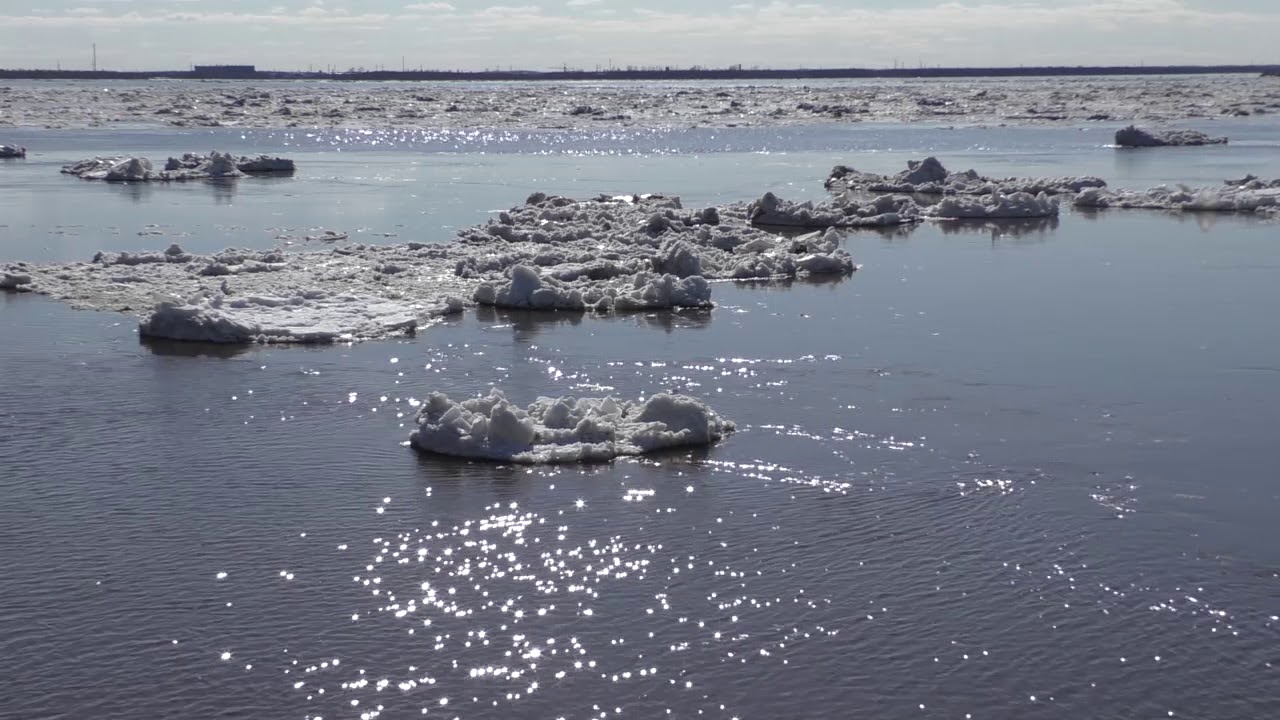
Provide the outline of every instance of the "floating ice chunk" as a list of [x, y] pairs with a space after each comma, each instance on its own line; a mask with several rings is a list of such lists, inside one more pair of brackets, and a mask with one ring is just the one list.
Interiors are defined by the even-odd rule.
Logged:
[[188, 153], [179, 158], [169, 158], [164, 169], [156, 179], [168, 181], [181, 181], [207, 179], [237, 178], [244, 174], [236, 167], [236, 160], [230, 154], [220, 153], [215, 151], [206, 156]]
[[963, 172], [949, 172], [935, 157], [928, 157], [921, 161], [909, 161], [907, 169], [894, 175], [886, 175], [858, 171], [846, 165], [839, 165], [833, 168], [825, 182], [825, 187], [834, 192], [854, 191], [864, 193], [899, 193], [929, 195], [986, 195], [996, 192], [1007, 193], [1024, 192], [1032, 195], [1076, 193], [1088, 187], [1105, 187], [1105, 181], [1093, 176], [1075, 176], [1040, 178], [995, 178], [983, 176], [971, 169]]
[[231, 297], [217, 295], [211, 298], [198, 298], [186, 303], [161, 302], [139, 325], [139, 333], [145, 336], [187, 341], [218, 343], [276, 342], [281, 343], [328, 343], [385, 336], [398, 333], [412, 334], [418, 326], [417, 311], [403, 304], [355, 296], [320, 297], [301, 295], [289, 297]]
[[867, 203], [860, 203], [849, 193], [843, 194], [830, 203], [823, 203], [816, 205], [811, 202], [796, 203], [783, 200], [769, 192], [748, 206], [748, 217], [753, 224], [760, 225], [809, 228], [858, 227], [876, 227], [900, 225], [920, 221], [920, 208], [910, 197], [881, 196]]
[[30, 291], [33, 279], [30, 274], [6, 271], [0, 274], [0, 290], [20, 292]]
[[1185, 212], [1212, 212], [1253, 213], [1269, 217], [1280, 217], [1280, 181], [1267, 183], [1254, 178], [1246, 178], [1242, 184], [1231, 183], [1220, 186], [1200, 188], [1160, 186], [1143, 191], [1116, 190], [1112, 191], [1088, 190], [1077, 195], [1073, 202], [1076, 207], [1095, 209], [1113, 208], [1122, 209], [1152, 209]]
[[[696, 211], [683, 210], [679, 198], [656, 195], [602, 196], [584, 202], [535, 192], [524, 205], [499, 214], [494, 222], [460, 231], [457, 239], [463, 248], [489, 248], [489, 252], [472, 254], [459, 260], [456, 271], [460, 277], [485, 279], [487, 287], [478, 288], [477, 303], [500, 304], [516, 301], [515, 307], [531, 307], [536, 302], [548, 307], [577, 309], [577, 290], [584, 305], [603, 310], [626, 284], [627, 277], [653, 272], [661, 276], [750, 279], [766, 277], [792, 277], [806, 271], [795, 262], [798, 256], [826, 252], [816, 248], [792, 248], [768, 231], [751, 225], [752, 204], [739, 203]], [[910, 199], [887, 199], [861, 205], [840, 203], [830, 211], [840, 215], [842, 225], [877, 224], [887, 219], [873, 216], [900, 208], [904, 214], [889, 220], [899, 222], [909, 214]], [[497, 296], [510, 282], [510, 269], [517, 264], [540, 268], [539, 296]], [[852, 261], [842, 253], [831, 262], [807, 261], [803, 267], [852, 268]], [[774, 207], [784, 207], [786, 203], [773, 198]], [[505, 244], [496, 253], [495, 239]], [[652, 298], [643, 303], [652, 307]]]
[[591, 309], [599, 311], [627, 311], [678, 308], [701, 308], [711, 306], [709, 283], [701, 276], [679, 278], [671, 274], [659, 275], [639, 273], [622, 282], [613, 284], [589, 281], [569, 282], [538, 274], [538, 270], [527, 265], [516, 265], [511, 270], [509, 279], [504, 282], [484, 282], [477, 287], [472, 299], [480, 305], [520, 309], [580, 311]]
[[964, 197], [952, 196], [945, 197], [937, 204], [926, 209], [926, 213], [931, 217], [942, 219], [1009, 219], [1053, 217], [1059, 214], [1059, 198], [1049, 196], [1043, 192], [1037, 195], [1021, 192], [1008, 194], [994, 192], [990, 194], [974, 197]]
[[594, 293], [588, 293], [588, 299], [594, 299], [594, 306], [601, 310], [611, 307], [616, 311], [624, 312], [676, 308], [704, 308], [712, 306], [710, 284], [701, 276], [679, 278], [671, 274], [659, 275], [643, 273], [633, 277], [631, 287], [609, 288], [603, 291], [603, 295], [596, 300]]
[[25, 158], [27, 153], [26, 148], [14, 145], [0, 144], [0, 159]]
[[944, 183], [950, 174], [936, 157], [929, 156], [922, 161], [913, 160], [908, 162], [908, 169], [897, 177], [900, 182], [916, 186], [920, 186], [929, 183]]
[[100, 180], [110, 182], [144, 182], [160, 179], [159, 175], [154, 169], [149, 159], [136, 157], [122, 157], [118, 158], [91, 158], [62, 168], [61, 173], [74, 175], [86, 180]]
[[[5, 289], [46, 294], [81, 307], [135, 313], [143, 319], [144, 331], [165, 337], [236, 342], [251, 340], [310, 342], [381, 337], [407, 331], [406, 314], [417, 318], [419, 329], [442, 307], [461, 308], [457, 296], [503, 307], [605, 312], [711, 307], [711, 279], [757, 280], [854, 271], [855, 267], [835, 231], [787, 239], [748, 223], [748, 202], [684, 211], [678, 198], [648, 195], [604, 196], [586, 201], [536, 194], [526, 204], [498, 214], [495, 221], [460, 231], [453, 243], [345, 244], [324, 250], [230, 250], [209, 254], [192, 254], [175, 245], [161, 252], [101, 252], [90, 262], [44, 265], [0, 264]], [[918, 207], [908, 198], [886, 196], [858, 204], [837, 197], [830, 202], [849, 218], [918, 214]], [[240, 302], [247, 298], [302, 299], [296, 303]]]
[[661, 254], [656, 263], [658, 271], [680, 277], [687, 277], [704, 274], [701, 258], [696, 249], [688, 243], [682, 240], [676, 240], [665, 243], [661, 250]]
[[158, 263], [186, 263], [191, 261], [193, 256], [187, 253], [178, 244], [172, 244], [162, 252], [154, 252], [134, 253], [126, 251], [118, 253], [97, 252], [91, 262], [104, 266], [119, 265], [131, 266]]
[[295, 172], [296, 168], [295, 163], [292, 159], [262, 155], [255, 157], [240, 157], [237, 161], [237, 167], [240, 172], [248, 174], [286, 174]]
[[1170, 130], [1151, 132], [1132, 125], [1116, 130], [1115, 137], [1115, 145], [1124, 148], [1156, 147], [1171, 146], [1198, 146], [1216, 144], [1227, 144], [1228, 138], [1224, 137], [1211, 137], [1202, 132], [1194, 130]]
[[771, 192], [766, 192], [763, 196], [748, 207], [748, 216], [751, 222], [758, 225], [791, 226], [809, 228], [817, 227], [822, 228], [837, 226], [843, 223], [844, 214], [827, 208], [816, 209], [812, 202], [796, 203], [781, 200]]
[[734, 430], [734, 424], [721, 418], [700, 400], [682, 395], [657, 394], [642, 403], [612, 398], [539, 398], [525, 409], [510, 404], [500, 390], [494, 388], [488, 396], [455, 402], [440, 393], [431, 393], [417, 415], [417, 428], [410, 434], [410, 445], [426, 452], [501, 462], [542, 463], [598, 462], [670, 448], [712, 445]]
[[518, 265], [512, 268], [509, 281], [501, 284], [482, 283], [476, 290], [472, 298], [479, 304], [499, 307], [547, 310], [561, 310], [582, 311], [586, 307], [580, 291], [561, 281], [551, 278], [543, 279], [534, 268], [524, 265]]
[[87, 180], [102, 180], [110, 182], [140, 182], [157, 181], [168, 182], [236, 178], [248, 173], [258, 174], [294, 172], [293, 160], [263, 155], [256, 158], [238, 157], [215, 151], [205, 155], [187, 153], [180, 157], [169, 157], [162, 170], [156, 171], [149, 159], [140, 157], [121, 157], [91, 158], [62, 168], [62, 173], [74, 175]]

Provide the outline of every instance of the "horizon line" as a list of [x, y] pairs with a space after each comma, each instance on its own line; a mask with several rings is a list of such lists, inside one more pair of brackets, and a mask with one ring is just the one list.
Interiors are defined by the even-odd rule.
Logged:
[[963, 77], [1093, 76], [1117, 75], [1266, 74], [1280, 73], [1280, 64], [1139, 65], [1046, 65], [946, 67], [932, 66], [882, 68], [765, 68], [736, 65], [721, 68], [657, 66], [542, 70], [491, 69], [481, 70], [404, 69], [398, 70], [357, 68], [318, 70], [261, 70], [252, 65], [193, 65], [189, 70], [94, 70], [11, 68], [0, 69], [0, 79], [282, 79], [409, 80], [420, 79], [521, 80], [628, 79], [827, 79]]

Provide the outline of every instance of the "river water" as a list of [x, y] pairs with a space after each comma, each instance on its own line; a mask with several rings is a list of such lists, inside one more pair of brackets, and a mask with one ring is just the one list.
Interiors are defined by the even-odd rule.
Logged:
[[[140, 342], [128, 316], [75, 311], [41, 297], [0, 295], [0, 698], [10, 717], [477, 718], [1260, 718], [1280, 715], [1280, 576], [1276, 434], [1280, 421], [1280, 247], [1275, 226], [1240, 217], [1068, 212], [1057, 222], [849, 234], [845, 246], [863, 267], [848, 280], [714, 287], [715, 311], [604, 318], [473, 311], [411, 339], [324, 348], [233, 348]], [[755, 197], [769, 188], [789, 198], [820, 198], [824, 174], [837, 161], [881, 172], [927, 154], [992, 175], [1097, 173], [1120, 188], [1276, 173], [1280, 154], [1271, 125], [1240, 122], [1228, 147], [1126, 153], [1107, 148], [1104, 129], [958, 129], [885, 126], [610, 133], [373, 133], [13, 131], [4, 139], [34, 148], [28, 161], [0, 164], [0, 260], [84, 260], [100, 249], [272, 247], [276, 236], [342, 229], [361, 242], [438, 241], [537, 190], [575, 195], [655, 191], [681, 194], [689, 206]], [[459, 398], [495, 385], [523, 404], [542, 394], [639, 396], [666, 389], [700, 396], [738, 424], [740, 432], [713, 449], [584, 468], [510, 468], [421, 457], [405, 446], [415, 402], [436, 389]], [[156, 156], [207, 148], [291, 153], [301, 168], [293, 179], [154, 187], [106, 186], [57, 175], [58, 165], [98, 153], [139, 152]]]

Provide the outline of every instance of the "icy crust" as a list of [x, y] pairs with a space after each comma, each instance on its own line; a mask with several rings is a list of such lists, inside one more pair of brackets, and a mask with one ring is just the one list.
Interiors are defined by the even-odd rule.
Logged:
[[26, 148], [14, 145], [0, 144], [0, 159], [25, 158], [27, 153]]
[[249, 174], [293, 173], [295, 167], [292, 160], [264, 155], [252, 158], [246, 157], [237, 158], [229, 154], [215, 151], [205, 155], [188, 153], [179, 158], [169, 157], [162, 170], [157, 170], [149, 159], [142, 157], [97, 157], [88, 159], [63, 167], [61, 172], [88, 180], [98, 180], [110, 182], [178, 182], [182, 181], [237, 178]]
[[1074, 200], [1075, 207], [1090, 209], [1151, 209], [1187, 212], [1215, 212], [1252, 213], [1269, 218], [1280, 218], [1280, 180], [1262, 181], [1251, 176], [1241, 180], [1227, 181], [1223, 186], [1195, 188], [1180, 185], [1175, 187], [1161, 186], [1143, 191], [1118, 190], [1110, 191], [1091, 190], [1080, 193]]
[[1116, 130], [1114, 141], [1116, 146], [1124, 148], [1133, 148], [1175, 146], [1198, 146], [1228, 143], [1228, 137], [1212, 137], [1202, 132], [1194, 130], [1170, 130], [1151, 132], [1132, 125]]
[[539, 194], [488, 223], [460, 231], [454, 242], [442, 244], [341, 245], [323, 250], [230, 250], [204, 255], [187, 252], [178, 245], [150, 252], [99, 252], [88, 262], [54, 265], [0, 264], [0, 289], [43, 293], [80, 307], [131, 312], [142, 317], [141, 332], [159, 337], [220, 342], [324, 342], [371, 339], [409, 331], [448, 311], [461, 310], [464, 297], [478, 304], [512, 308], [608, 312], [710, 307], [713, 280], [755, 280], [853, 272], [853, 260], [839, 247], [841, 235], [833, 229], [786, 239], [749, 224], [748, 203], [686, 211], [677, 198], [654, 196], [601, 197], [584, 201]]
[[993, 178], [980, 175], [972, 169], [961, 172], [950, 172], [934, 157], [928, 157], [923, 160], [908, 161], [908, 169], [893, 175], [863, 172], [845, 165], [837, 165], [830, 172], [824, 184], [827, 189], [837, 193], [849, 191], [864, 193], [896, 193], [926, 195], [980, 195], [1024, 193], [1034, 196], [1042, 193], [1050, 195], [1076, 193], [1088, 188], [1099, 188], [1107, 186], [1104, 180], [1091, 176], [1076, 176], [1041, 178]]
[[465, 247], [485, 247], [491, 250], [463, 258], [456, 269], [462, 277], [503, 276], [502, 286], [476, 300], [484, 303], [509, 283], [514, 287], [504, 296], [520, 303], [528, 286], [512, 282], [511, 271], [517, 264], [539, 269], [541, 286], [532, 289], [548, 299], [553, 294], [575, 307], [572, 292], [581, 292], [583, 307], [612, 296], [614, 309], [642, 309], [655, 306], [652, 299], [668, 297], [674, 302], [688, 301], [692, 290], [695, 306], [703, 305], [700, 286], [674, 283], [664, 277], [744, 280], [793, 277], [818, 273], [848, 273], [856, 269], [852, 260], [838, 245], [838, 233], [819, 233], [787, 239], [751, 223], [751, 202], [686, 211], [678, 198], [659, 196], [604, 196], [584, 201], [536, 193], [523, 205], [502, 213], [488, 224], [462, 230], [457, 241]]
[[257, 342], [318, 344], [413, 333], [418, 327], [421, 316], [444, 316], [462, 311], [462, 301], [454, 299], [426, 308], [415, 308], [405, 303], [351, 295], [328, 296], [322, 291], [313, 290], [290, 297], [255, 296], [237, 297], [219, 293], [208, 297], [198, 296], [183, 302], [162, 302], [139, 323], [140, 335], [176, 340], [217, 343], [244, 343]]
[[123, 124], [179, 127], [416, 129], [423, 128], [549, 128], [587, 130], [616, 127], [758, 127], [870, 121], [1036, 125], [1096, 122], [1156, 124], [1191, 118], [1228, 117], [1276, 112], [1280, 92], [1275, 85], [1250, 75], [1213, 76], [1135, 77], [959, 78], [879, 81], [849, 80], [803, 85], [793, 82], [630, 82], [372, 83], [295, 82], [272, 88], [236, 81], [164, 84], [122, 81], [76, 87], [39, 83], [0, 88], [0, 125], [48, 127], [103, 127]]
[[990, 194], [978, 196], [946, 196], [938, 203], [927, 208], [925, 212], [929, 217], [946, 220], [988, 220], [1042, 218], [1055, 217], [1059, 215], [1059, 199], [1042, 192], [1036, 195], [1025, 192], [1016, 192], [1008, 194], [997, 191]]
[[247, 174], [290, 174], [295, 172], [296, 168], [295, 163], [292, 159], [262, 154], [255, 157], [240, 157], [237, 162], [237, 167], [240, 172]]
[[463, 311], [463, 300], [475, 284], [455, 277], [445, 247], [414, 244], [396, 246], [355, 246], [315, 252], [228, 250], [208, 255], [192, 254], [173, 244], [163, 252], [100, 252], [89, 262], [44, 266], [17, 262], [0, 266], [0, 290], [43, 293], [82, 308], [128, 312], [140, 316], [140, 334], [178, 340], [230, 343], [266, 342], [313, 343], [365, 340], [410, 333], [444, 316]]
[[604, 283], [583, 279], [576, 281], [563, 281], [551, 276], [542, 276], [536, 269], [526, 265], [517, 265], [511, 269], [510, 279], [504, 282], [484, 282], [477, 288], [472, 297], [478, 304], [512, 309], [583, 311], [590, 309], [599, 312], [617, 311], [622, 312], [677, 308], [706, 308], [712, 305], [710, 284], [701, 276], [680, 278], [670, 274], [660, 275], [641, 272], [622, 282]]
[[425, 452], [491, 461], [530, 464], [600, 462], [673, 448], [713, 445], [735, 429], [734, 423], [723, 419], [700, 400], [683, 395], [657, 394], [640, 403], [612, 398], [541, 397], [524, 409], [511, 404], [496, 387], [488, 396], [455, 402], [439, 392], [430, 394], [417, 416], [417, 428], [410, 434], [410, 445]]
[[853, 193], [842, 193], [829, 202], [816, 204], [811, 202], [795, 203], [778, 198], [770, 192], [748, 205], [747, 214], [752, 224], [784, 227], [815, 228], [889, 227], [917, 222], [922, 219], [922, 208], [910, 197], [883, 195], [866, 202], [860, 202]]

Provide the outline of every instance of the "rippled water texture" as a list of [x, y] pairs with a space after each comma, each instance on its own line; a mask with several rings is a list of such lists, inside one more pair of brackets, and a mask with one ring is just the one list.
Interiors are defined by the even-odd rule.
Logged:
[[[1066, 214], [1058, 222], [849, 235], [844, 245], [864, 267], [841, 282], [715, 286], [715, 311], [605, 318], [473, 312], [407, 340], [318, 349], [140, 344], [129, 317], [76, 311], [38, 297], [0, 295], [0, 700], [12, 717], [495, 718], [1266, 718], [1280, 714], [1280, 557], [1275, 429], [1280, 423], [1280, 256], [1276, 228], [1247, 218], [1120, 213]], [[1261, 141], [1199, 151], [1117, 155], [1095, 130], [972, 131], [886, 129], [754, 136], [655, 139], [677, 151], [624, 158], [602, 152], [613, 141], [574, 139], [583, 152], [540, 154], [538, 139], [511, 153], [483, 145], [334, 148], [346, 141], [213, 134], [35, 133], [10, 141], [61, 145], [0, 169], [0, 258], [85, 260], [100, 248], [272, 246], [276, 236], [314, 227], [353, 231], [361, 242], [438, 240], [537, 189], [565, 193], [667, 190], [698, 204], [778, 192], [820, 198], [822, 177], [836, 161], [887, 171], [925, 153], [990, 174], [1099, 174], [1123, 187], [1274, 173], [1277, 150]], [[522, 404], [541, 394], [640, 396], [667, 389], [699, 396], [740, 427], [717, 448], [584, 468], [502, 468], [417, 455], [405, 445], [415, 405], [433, 389], [464, 397], [494, 385]], [[203, 147], [294, 152], [299, 176], [234, 186], [114, 187], [57, 176], [57, 164], [113, 149], [163, 155]]]

